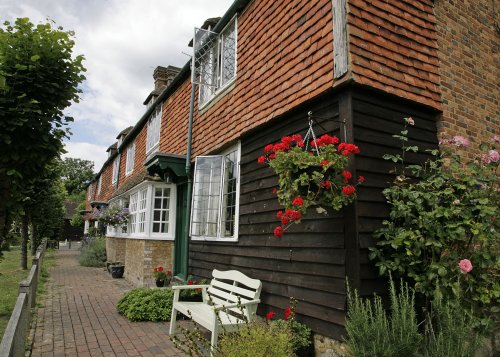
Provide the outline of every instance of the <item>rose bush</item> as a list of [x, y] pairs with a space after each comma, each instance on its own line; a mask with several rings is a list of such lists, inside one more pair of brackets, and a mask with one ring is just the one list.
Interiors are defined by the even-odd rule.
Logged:
[[[375, 259], [380, 273], [403, 277], [414, 285], [416, 292], [425, 296], [428, 302], [444, 297], [450, 299], [460, 297], [465, 309], [472, 309], [477, 316], [484, 317], [498, 310], [498, 300], [500, 296], [500, 261], [499, 240], [500, 220], [498, 216], [500, 201], [497, 152], [498, 138], [479, 146], [484, 153], [465, 163], [452, 149], [457, 148], [467, 149], [471, 142], [461, 135], [441, 140], [442, 151], [430, 150], [431, 159], [421, 165], [405, 165], [404, 153], [409, 151], [418, 152], [418, 147], [408, 145], [407, 125], [412, 125], [406, 120], [404, 130], [396, 137], [403, 142], [403, 155], [386, 155], [385, 158], [401, 165], [393, 185], [383, 191], [390, 208], [390, 219], [383, 222], [383, 227], [376, 232], [376, 247], [371, 249], [370, 258]], [[482, 323], [489, 322], [483, 318]]]

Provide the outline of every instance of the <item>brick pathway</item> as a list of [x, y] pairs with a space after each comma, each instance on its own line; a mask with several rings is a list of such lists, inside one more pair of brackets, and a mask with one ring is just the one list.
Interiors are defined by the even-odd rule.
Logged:
[[125, 291], [133, 288], [123, 279], [114, 279], [102, 268], [81, 267], [78, 263], [79, 249], [74, 244], [71, 250], [64, 246], [56, 252], [57, 266], [50, 269], [50, 279], [47, 285], [48, 294], [41, 302], [43, 307], [39, 307], [32, 351], [32, 357], [110, 356], [182, 356], [173, 346], [168, 335], [168, 323], [138, 322], [130, 322], [119, 314], [116, 309], [116, 303]]

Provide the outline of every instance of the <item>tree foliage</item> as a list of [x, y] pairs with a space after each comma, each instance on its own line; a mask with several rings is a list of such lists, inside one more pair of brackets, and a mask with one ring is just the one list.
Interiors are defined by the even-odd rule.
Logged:
[[73, 57], [74, 33], [65, 31], [60, 27], [55, 29], [51, 23], [34, 25], [26, 18], [19, 18], [12, 24], [6, 21], [0, 31], [0, 247], [8, 230], [8, 213], [16, 211], [27, 197], [26, 193], [30, 191], [30, 186], [41, 175], [48, 162], [63, 152], [62, 140], [70, 134], [66, 126], [73, 119], [62, 112], [73, 102], [78, 102], [80, 91], [77, 86], [84, 80], [83, 55]]
[[94, 176], [94, 170], [93, 172], [94, 164], [92, 161], [75, 158], [65, 158], [61, 163], [61, 173], [63, 182], [66, 189], [69, 195], [73, 195], [85, 190], [85, 186]]

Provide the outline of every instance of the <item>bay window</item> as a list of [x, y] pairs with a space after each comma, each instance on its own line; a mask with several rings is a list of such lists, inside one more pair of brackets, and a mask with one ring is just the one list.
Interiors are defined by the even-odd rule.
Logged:
[[196, 158], [193, 190], [193, 194], [191, 218], [191, 236], [193, 239], [220, 240], [226, 241], [231, 240], [237, 240], [238, 215], [239, 197], [239, 162], [240, 152], [239, 147], [228, 150], [221, 155], [211, 156], [200, 156]]
[[108, 236], [116, 236], [141, 239], [153, 239], [174, 240], [176, 192], [176, 185], [153, 182], [143, 182], [117, 200], [123, 203], [123, 207], [128, 207], [129, 211], [129, 219], [126, 227], [119, 228], [108, 227]]

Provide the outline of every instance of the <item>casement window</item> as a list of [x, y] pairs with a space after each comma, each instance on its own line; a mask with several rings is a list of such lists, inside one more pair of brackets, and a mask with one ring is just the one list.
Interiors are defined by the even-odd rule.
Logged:
[[158, 148], [160, 136], [161, 120], [161, 109], [163, 105], [159, 104], [152, 113], [149, 120], [148, 119], [147, 130], [146, 153], [148, 154], [155, 151]]
[[99, 195], [101, 194], [102, 184], [102, 175], [100, 175], [98, 180], [97, 187], [97, 194]]
[[117, 227], [117, 230], [109, 226], [107, 231], [109, 236], [117, 236], [141, 239], [151, 239], [174, 240], [175, 219], [176, 187], [172, 184], [144, 182], [117, 200], [124, 207], [128, 207], [129, 211], [129, 219], [127, 227]]
[[240, 151], [239, 147], [232, 148], [221, 155], [209, 156], [200, 156], [196, 158], [194, 178], [192, 207], [191, 216], [191, 238], [201, 240], [210, 240], [233, 241], [237, 240], [239, 199], [239, 169]]
[[153, 221], [152, 232], [155, 233], [169, 233], [171, 203], [170, 205], [171, 189], [168, 187], [156, 187], [154, 194], [153, 217], [152, 223]]
[[202, 75], [199, 93], [199, 102], [202, 106], [209, 101], [231, 82], [235, 79], [236, 75], [237, 43], [237, 23], [235, 17], [221, 32], [211, 48], [204, 57], [201, 64], [202, 68]]
[[126, 164], [126, 168], [125, 172], [126, 176], [130, 175], [133, 171], [134, 167], [135, 155], [135, 147], [136, 147], [135, 143], [131, 145], [130, 145], [127, 150]]
[[112, 183], [116, 183], [118, 179], [119, 172], [120, 156], [117, 156], [113, 163], [112, 181]]
[[88, 187], [88, 200], [91, 201], [92, 199], [93, 187], [91, 183]]

